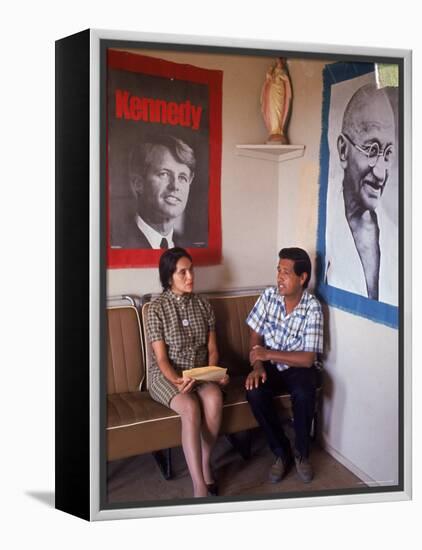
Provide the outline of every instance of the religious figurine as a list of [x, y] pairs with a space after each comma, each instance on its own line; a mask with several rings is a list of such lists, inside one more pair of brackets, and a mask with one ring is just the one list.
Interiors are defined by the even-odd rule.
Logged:
[[289, 144], [286, 133], [291, 111], [292, 95], [292, 89], [286, 61], [284, 58], [278, 58], [266, 73], [266, 78], [261, 91], [261, 109], [265, 124], [269, 132], [267, 143], [280, 144]]

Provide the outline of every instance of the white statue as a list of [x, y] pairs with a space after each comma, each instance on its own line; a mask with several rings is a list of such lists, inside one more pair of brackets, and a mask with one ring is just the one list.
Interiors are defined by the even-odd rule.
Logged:
[[287, 144], [288, 141], [286, 133], [287, 129], [286, 127], [290, 116], [292, 99], [292, 89], [286, 61], [284, 58], [278, 58], [266, 73], [266, 78], [261, 91], [261, 109], [265, 124], [269, 132], [267, 143], [272, 143]]

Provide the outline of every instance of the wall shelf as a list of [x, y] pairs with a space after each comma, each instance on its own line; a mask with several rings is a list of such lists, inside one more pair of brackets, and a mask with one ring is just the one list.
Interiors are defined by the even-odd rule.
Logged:
[[237, 155], [263, 160], [275, 162], [281, 162], [304, 156], [305, 146], [303, 145], [289, 145], [267, 144], [241, 144], [236, 145]]

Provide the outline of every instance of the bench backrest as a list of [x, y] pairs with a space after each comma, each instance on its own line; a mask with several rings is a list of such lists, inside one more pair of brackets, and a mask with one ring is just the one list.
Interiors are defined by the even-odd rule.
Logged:
[[246, 319], [253, 306], [258, 298], [258, 295], [244, 296], [239, 296], [232, 296], [210, 297], [209, 300], [216, 316], [216, 334], [220, 360], [219, 361], [219, 366], [228, 368], [231, 375], [237, 375], [246, 374], [250, 371], [249, 354], [249, 329], [245, 322]]
[[[250, 371], [249, 360], [249, 329], [245, 322], [247, 316], [258, 298], [258, 295], [217, 296], [209, 296], [208, 298], [214, 311], [216, 318], [216, 325], [217, 341], [219, 353], [219, 366], [228, 368], [229, 374], [234, 375], [246, 375]], [[146, 331], [146, 322], [150, 302], [143, 305], [141, 314], [144, 339], [146, 350], [146, 374], [147, 388], [149, 387], [148, 380], [148, 368], [151, 363], [152, 357], [152, 347], [149, 342]]]
[[142, 383], [145, 377], [145, 367], [143, 343], [142, 343], [140, 322], [137, 309], [133, 306], [107, 307], [107, 394], [132, 392], [141, 389]]

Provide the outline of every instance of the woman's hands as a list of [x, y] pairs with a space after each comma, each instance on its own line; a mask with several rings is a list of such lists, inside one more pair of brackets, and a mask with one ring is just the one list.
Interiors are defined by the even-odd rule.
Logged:
[[193, 389], [196, 384], [196, 380], [186, 377], [178, 377], [171, 381], [176, 387], [178, 389], [179, 393], [190, 393]]
[[230, 378], [228, 374], [225, 374], [222, 378], [217, 381], [218, 385], [222, 386], [223, 387], [228, 385], [230, 380]]
[[[201, 384], [203, 382], [187, 377], [177, 377], [170, 381], [177, 387], [179, 393], [190, 393], [194, 388], [197, 384]], [[219, 380], [215, 382], [222, 387], [229, 385], [230, 378], [228, 374], [226, 374]]]

